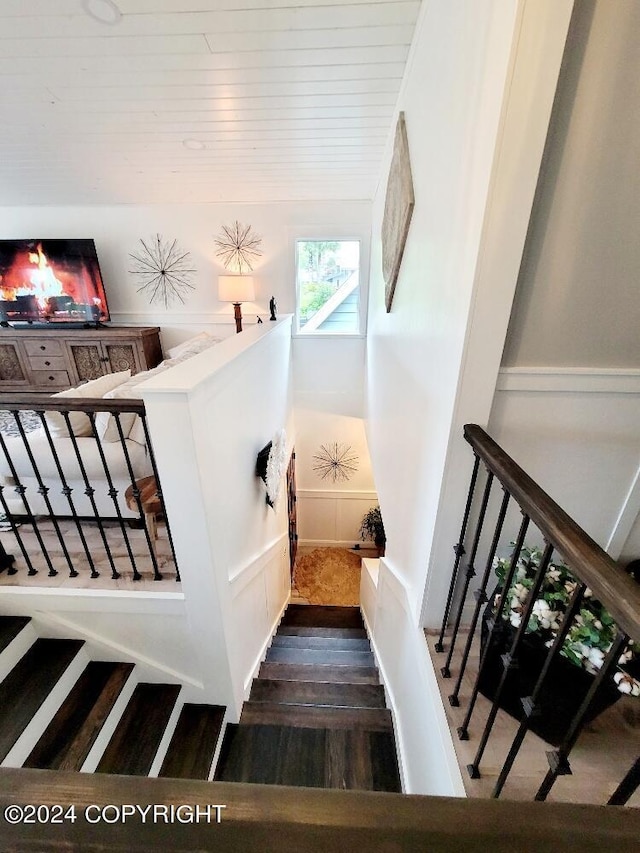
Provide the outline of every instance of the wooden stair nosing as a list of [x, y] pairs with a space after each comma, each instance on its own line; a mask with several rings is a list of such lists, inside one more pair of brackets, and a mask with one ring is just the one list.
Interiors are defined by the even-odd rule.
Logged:
[[0, 619], [0, 654], [5, 650], [31, 620], [30, 617], [10, 616], [2, 616]]
[[356, 639], [368, 639], [367, 633], [364, 628], [347, 628], [315, 627], [288, 625], [280, 624], [275, 636], [295, 636], [306, 637]]
[[289, 636], [276, 634], [273, 638], [271, 647], [288, 648], [317, 649], [324, 649], [334, 651], [342, 650], [345, 651], [370, 651], [371, 649], [368, 638], [336, 638]]
[[390, 711], [386, 709], [325, 706], [315, 706], [295, 704], [280, 704], [273, 702], [256, 702], [248, 701], [244, 703], [240, 719], [240, 726], [262, 724], [281, 725], [290, 727], [364, 729], [370, 731], [393, 731]]
[[24, 763], [25, 767], [60, 770], [79, 771], [134, 667], [131, 663], [90, 662]]
[[261, 665], [259, 671], [259, 678], [342, 683], [367, 684], [379, 684], [379, 675], [376, 667], [352, 666], [336, 666], [328, 664], [294, 664], [264, 661]]
[[272, 646], [267, 650], [266, 661], [289, 663], [331, 665], [339, 666], [344, 665], [374, 667], [375, 661], [372, 653], [365, 651], [346, 651], [340, 650], [334, 651], [323, 649], [301, 649]]
[[4, 760], [32, 719], [83, 646], [82, 640], [37, 639], [17, 664], [0, 684], [0, 708], [9, 709], [4, 715], [0, 727], [0, 761]]
[[253, 681], [249, 700], [255, 702], [276, 702], [282, 704], [295, 704], [374, 708], [386, 708], [384, 689], [381, 685], [326, 682], [267, 679], [258, 678]]
[[136, 687], [120, 721], [96, 768], [96, 772], [131, 775], [147, 775], [152, 765], [157, 750], [181, 689], [179, 685], [139, 683]]
[[162, 777], [197, 779], [207, 780], [220, 734], [226, 709], [222, 706], [184, 704], [161, 768], [158, 775]]

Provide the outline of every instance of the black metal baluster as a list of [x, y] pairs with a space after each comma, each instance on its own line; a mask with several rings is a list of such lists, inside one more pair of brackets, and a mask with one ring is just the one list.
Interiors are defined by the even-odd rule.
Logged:
[[[90, 577], [93, 579], [99, 577], [99, 573], [96, 569], [90, 550], [87, 543], [81, 521], [76, 510], [72, 496], [73, 489], [69, 486], [57, 452], [55, 448], [55, 443], [51, 437], [50, 430], [43, 411], [37, 411], [36, 413], [40, 418], [58, 473], [62, 487], [61, 492], [67, 499], [71, 513], [73, 519], [91, 572]], [[78, 572], [73, 568], [69, 576], [74, 577], [78, 576]]]
[[602, 666], [595, 677], [585, 698], [574, 718], [566, 735], [558, 749], [546, 753], [550, 768], [535, 797], [535, 801], [545, 801], [558, 776], [571, 774], [571, 769], [568, 757], [580, 734], [583, 726], [585, 717], [595, 696], [605, 681], [612, 677], [614, 669], [618, 666], [618, 659], [629, 639], [628, 635], [619, 632], [608, 652]]
[[[509, 652], [502, 656], [503, 671], [476, 755], [472, 764], [467, 767], [469, 774], [471, 778], [478, 778], [480, 774], [478, 768], [499, 709], [499, 702], [506, 683], [511, 672], [517, 668], [518, 664], [517, 660], [520, 644], [524, 636], [548, 567], [554, 550], [552, 545], [547, 543], [539, 566], [529, 593], [521, 620]], [[501, 598], [505, 599], [508, 588], [506, 584]]]
[[571, 629], [575, 617], [578, 613], [582, 604], [586, 585], [578, 584], [572, 596], [568, 607], [564, 615], [561, 627], [546, 657], [541, 671], [530, 697], [522, 697], [522, 702], [525, 716], [521, 722], [506, 759], [501, 770], [492, 794], [492, 798], [498, 798], [502, 790], [528, 730], [530, 726], [529, 720], [539, 712], [538, 699], [543, 688], [551, 666], [559, 656], [565, 640]]
[[98, 511], [94, 496], [95, 490], [91, 485], [86, 470], [77, 442], [77, 440], [70, 423], [68, 412], [61, 412], [65, 420], [76, 458], [85, 486], [85, 494], [90, 501], [107, 557], [111, 567], [112, 573], [112, 579], [117, 580], [121, 576], [117, 571], [113, 559], [102, 521], [101, 517]]
[[476, 603], [462, 658], [458, 679], [453, 692], [448, 698], [451, 705], [455, 707], [459, 706], [459, 694], [479, 616], [482, 607], [487, 601], [486, 589], [493, 566], [493, 562], [501, 534], [510, 498], [509, 494], [505, 488], [493, 537], [480, 587], [475, 593]]
[[455, 558], [454, 562], [449, 590], [439, 637], [434, 647], [436, 652], [444, 652], [444, 647], [443, 642], [458, 576], [460, 562], [462, 557], [465, 553], [464, 542], [469, 517], [473, 500], [480, 462], [479, 456], [475, 455], [475, 460], [459, 537], [458, 542], [454, 547]]
[[638, 757], [626, 775], [608, 801], [606, 805], [625, 805], [640, 785], [640, 757]]
[[156, 481], [156, 491], [162, 507], [168, 538], [176, 572], [176, 582], [180, 581], [180, 574], [171, 533], [168, 515], [166, 509], [161, 489], [161, 485], [146, 419], [146, 412], [139, 415], [141, 419], [145, 436], [145, 441], [148, 451], [154, 477]]
[[152, 562], [154, 574], [154, 580], [162, 580], [162, 574], [160, 573], [154, 548], [145, 519], [145, 515], [141, 500], [140, 493], [132, 466], [128, 449], [120, 421], [120, 416], [118, 412], [113, 412], [121, 444], [124, 454], [132, 488], [132, 493], [136, 501], [140, 518], [143, 523], [143, 529], [145, 533], [149, 553]]
[[493, 473], [489, 472], [484, 491], [469, 561], [466, 572], [453, 630], [449, 652], [445, 664], [441, 669], [441, 673], [444, 678], [451, 677], [450, 667], [469, 587], [471, 580], [475, 575], [475, 568], [474, 564], [482, 532], [492, 485], [494, 477]]
[[[38, 493], [42, 496], [50, 519], [60, 544], [65, 559], [69, 568], [70, 573], [70, 577], [75, 577], [79, 574], [74, 567], [56, 516], [54, 512], [48, 494], [51, 488], [46, 485], [44, 481], [30, 446], [20, 418], [18, 409], [11, 412], [13, 413], [17, 427], [30, 463], [33, 469], [38, 485]], [[44, 414], [40, 411], [36, 413], [44, 420]], [[51, 577], [51, 570], [49, 574]]]
[[133, 569], [133, 580], [136, 581], [143, 579], [138, 570], [124, 520], [117, 499], [118, 491], [114, 486], [102, 445], [95, 426], [95, 412], [86, 412], [89, 418], [91, 423], [92, 432], [101, 460], [108, 486], [108, 493], [113, 502], [117, 517], [125, 544], [126, 549]]
[[[506, 602], [506, 597], [503, 592], [500, 598], [500, 602], [493, 617], [490, 634], [484, 651], [481, 657], [480, 664], [466, 714], [462, 726], [457, 729], [460, 740], [468, 740], [468, 727], [472, 716], [479, 691], [480, 680], [483, 673], [488, 656], [489, 650], [494, 638], [502, 629], [503, 622], [502, 617]], [[511, 558], [510, 566], [504, 581], [504, 590], [508, 590], [511, 586], [516, 572], [518, 563], [530, 521], [528, 516], [524, 514]]]
[[[37, 522], [35, 515], [32, 513], [26, 493], [27, 489], [21, 482], [12, 459], [10, 458], [3, 435], [0, 432], [0, 446], [1, 446], [11, 472], [15, 485], [15, 490], [22, 500], [27, 516], [28, 522], [32, 527], [37, 540], [49, 570], [48, 575], [52, 577], [58, 574], [52, 563], [43, 541]], [[29, 576], [37, 573], [31, 562], [27, 559], [27, 563], [29, 566]], [[25, 549], [21, 546], [21, 550], [25, 553]], [[21, 538], [17, 535], [20, 543]]]
[[[0, 500], [5, 516], [9, 521], [11, 525], [11, 531], [15, 536], [27, 564], [29, 570], [28, 574], [33, 575], [38, 572], [31, 564], [28, 554], [20, 537], [17, 531], [18, 529], [9, 508], [4, 495], [5, 486], [0, 483]], [[15, 575], [18, 571], [15, 567], [15, 557], [6, 553], [4, 546], [0, 543], [1, 552], [0, 553], [0, 570], [7, 569], [8, 575]]]

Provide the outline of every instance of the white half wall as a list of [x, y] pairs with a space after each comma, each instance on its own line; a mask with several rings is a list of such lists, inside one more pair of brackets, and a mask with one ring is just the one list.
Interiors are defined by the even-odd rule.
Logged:
[[142, 389], [180, 571], [189, 623], [208, 701], [228, 706], [231, 720], [237, 719], [245, 693], [246, 683], [270, 636], [278, 616], [288, 598], [287, 568], [288, 562], [286, 493], [283, 475], [280, 498], [273, 509], [266, 505], [264, 484], [255, 474], [257, 453], [285, 427], [290, 443], [294, 442], [290, 384], [291, 317], [273, 323], [254, 326], [143, 384]]

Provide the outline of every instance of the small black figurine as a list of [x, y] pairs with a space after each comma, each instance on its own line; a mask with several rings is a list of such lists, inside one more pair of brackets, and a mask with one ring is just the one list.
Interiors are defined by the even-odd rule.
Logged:
[[260, 316], [258, 314], [257, 316], [257, 324], [262, 324], [263, 322]]
[[270, 321], [274, 321], [277, 320], [276, 313], [277, 308], [277, 304], [274, 296], [272, 296], [269, 303], [270, 313], [271, 311], [270, 317]]

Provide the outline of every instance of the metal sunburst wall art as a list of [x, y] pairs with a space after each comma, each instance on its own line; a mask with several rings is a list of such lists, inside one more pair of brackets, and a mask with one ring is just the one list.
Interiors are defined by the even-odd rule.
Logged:
[[225, 268], [240, 274], [253, 271], [253, 264], [257, 258], [262, 256], [261, 244], [263, 239], [254, 233], [250, 225], [243, 225], [236, 220], [231, 226], [222, 226], [222, 234], [214, 239], [217, 247], [216, 255], [221, 258]]
[[334, 442], [327, 445], [321, 445], [320, 451], [312, 457], [315, 461], [312, 467], [321, 479], [330, 479], [333, 483], [348, 481], [358, 469], [359, 457], [352, 452], [351, 446]]
[[166, 309], [175, 299], [184, 304], [186, 296], [195, 289], [192, 279], [196, 271], [192, 263], [191, 254], [180, 250], [177, 240], [164, 240], [158, 233], [153, 240], [146, 241], [140, 238], [142, 249], [138, 252], [129, 255], [134, 264], [128, 272], [135, 276], [141, 284], [136, 291], [149, 293], [150, 303], [161, 302]]

